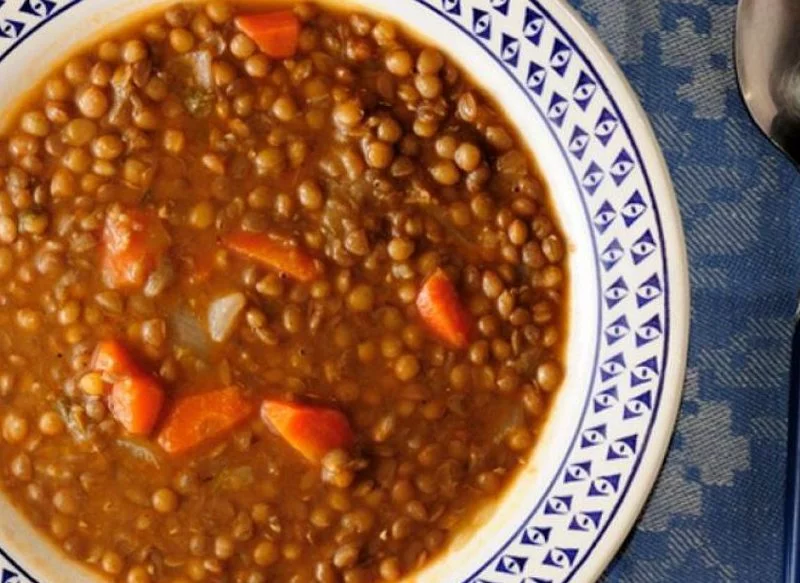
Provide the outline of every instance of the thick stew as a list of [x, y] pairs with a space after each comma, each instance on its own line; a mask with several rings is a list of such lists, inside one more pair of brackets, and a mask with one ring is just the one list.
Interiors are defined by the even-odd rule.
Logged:
[[150, 15], [73, 56], [24, 100], [0, 141], [0, 488], [57, 546], [111, 579], [128, 583], [195, 581], [318, 583], [396, 581], [435, 558], [483, 503], [497, 497], [533, 449], [552, 395], [562, 382], [566, 305], [566, 245], [532, 159], [509, 122], [444, 52], [410, 37], [391, 21], [312, 6], [236, 5], [217, 0]]

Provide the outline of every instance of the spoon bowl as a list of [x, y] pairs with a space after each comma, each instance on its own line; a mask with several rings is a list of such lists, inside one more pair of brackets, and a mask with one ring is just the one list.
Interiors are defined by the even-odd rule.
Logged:
[[736, 67], [741, 94], [751, 116], [764, 134], [796, 163], [800, 165], [800, 47], [797, 43], [796, 33], [800, 28], [800, 4], [792, 0], [740, 0], [737, 12], [735, 43]]

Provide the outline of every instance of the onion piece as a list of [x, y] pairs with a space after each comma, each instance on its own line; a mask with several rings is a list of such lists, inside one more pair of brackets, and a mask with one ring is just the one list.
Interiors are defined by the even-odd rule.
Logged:
[[195, 117], [205, 117], [210, 114], [213, 106], [214, 96], [213, 90], [214, 84], [212, 68], [213, 57], [209, 49], [202, 49], [169, 59], [165, 66], [169, 81], [181, 88], [181, 92], [184, 104], [188, 112]]
[[142, 462], [160, 469], [162, 464], [156, 449], [149, 443], [145, 441], [128, 437], [129, 438], [120, 438], [115, 441], [116, 445], [122, 449], [126, 450], [132, 457]]
[[521, 406], [514, 406], [511, 410], [507, 412], [505, 416], [499, 419], [500, 423], [499, 427], [497, 428], [492, 442], [496, 445], [504, 442], [509, 435], [518, 428], [524, 427], [525, 421], [525, 416], [524, 411]]
[[209, 50], [198, 50], [170, 59], [167, 63], [166, 68], [169, 74], [179, 83], [187, 87], [201, 88], [205, 90], [210, 90], [214, 88], [214, 83], [212, 70], [213, 58]]
[[207, 358], [210, 351], [210, 344], [208, 335], [198, 318], [186, 306], [180, 306], [170, 314], [168, 319], [169, 333], [174, 340], [174, 344], [187, 348], [192, 351], [195, 355], [203, 359]]
[[143, 292], [146, 297], [153, 298], [159, 295], [171, 284], [175, 277], [175, 272], [171, 262], [167, 259], [163, 258], [155, 269], [149, 275], [145, 284]]
[[213, 341], [218, 342], [224, 342], [232, 334], [240, 316], [246, 305], [246, 299], [243, 293], [239, 292], [235, 292], [217, 298], [210, 303], [208, 311], [208, 327], [209, 333]]
[[112, 105], [108, 113], [108, 121], [113, 125], [119, 127], [127, 123], [130, 118], [131, 112], [131, 106], [129, 99], [133, 90], [132, 83], [133, 71], [132, 67], [128, 66], [122, 68], [112, 77], [111, 82], [113, 97]]

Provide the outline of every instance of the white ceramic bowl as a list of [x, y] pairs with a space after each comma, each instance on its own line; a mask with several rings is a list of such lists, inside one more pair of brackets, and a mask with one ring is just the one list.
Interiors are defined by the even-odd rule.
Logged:
[[[353, 4], [394, 18], [444, 50], [494, 95], [523, 133], [548, 182], [570, 243], [571, 305], [567, 376], [533, 458], [504, 497], [480, 516], [474, 528], [464, 533], [443, 558], [413, 578], [425, 582], [547, 583], [596, 580], [626, 536], [650, 491], [666, 451], [678, 408], [684, 371], [689, 319], [687, 265], [679, 214], [667, 170], [646, 117], [618, 68], [587, 27], [567, 6], [556, 0], [355, 0]], [[0, 111], [4, 111], [72, 49], [117, 26], [132, 14], [167, 3], [151, 0], [0, 0]], [[0, 579], [1, 583], [87, 581], [96, 576], [63, 557], [0, 497]]]

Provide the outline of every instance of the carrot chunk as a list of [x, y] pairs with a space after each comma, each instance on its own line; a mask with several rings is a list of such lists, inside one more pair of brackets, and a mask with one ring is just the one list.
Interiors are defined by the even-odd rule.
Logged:
[[235, 253], [258, 262], [265, 266], [285, 273], [297, 280], [305, 282], [312, 281], [319, 275], [319, 271], [312, 257], [301, 249], [284, 240], [274, 238], [266, 234], [237, 231], [224, 236], [222, 240], [223, 245]]
[[141, 375], [129, 376], [115, 382], [108, 397], [108, 406], [112, 415], [128, 432], [138, 435], [146, 435], [150, 434], [158, 420], [164, 401], [164, 392], [156, 380], [149, 375]]
[[424, 283], [416, 299], [416, 305], [422, 319], [431, 331], [442, 340], [456, 348], [465, 348], [469, 345], [470, 319], [466, 310], [463, 306], [453, 284], [442, 269], [438, 268]]
[[297, 50], [300, 27], [300, 21], [290, 9], [270, 12], [249, 14], [238, 16], [235, 20], [236, 26], [256, 43], [265, 54], [274, 58], [283, 58], [292, 57]]
[[157, 380], [140, 369], [124, 346], [118, 340], [105, 340], [98, 343], [93, 354], [90, 365], [93, 370], [102, 373], [108, 383], [113, 383], [107, 397], [107, 403], [112, 415], [128, 432], [139, 435], [146, 435], [150, 433], [157, 422], [164, 400], [164, 393]]
[[118, 380], [128, 376], [134, 376], [139, 374], [139, 370], [133, 359], [125, 347], [118, 340], [105, 340], [98, 343], [93, 353], [90, 365], [91, 369], [104, 374], [114, 380]]
[[164, 450], [171, 454], [181, 454], [205, 442], [230, 430], [250, 416], [253, 409], [251, 403], [241, 396], [239, 391], [235, 386], [222, 389], [188, 396], [179, 399], [167, 414], [157, 440]]
[[101, 272], [103, 281], [106, 286], [113, 289], [134, 288], [143, 286], [147, 277], [155, 267], [160, 256], [166, 249], [170, 240], [157, 215], [153, 212], [140, 209], [126, 209], [114, 208], [107, 213], [102, 238]]
[[354, 441], [354, 435], [346, 416], [337, 410], [304, 405], [288, 402], [265, 400], [261, 408], [261, 415], [264, 422], [308, 460], [318, 464], [326, 453], [334, 449], [350, 447]]

